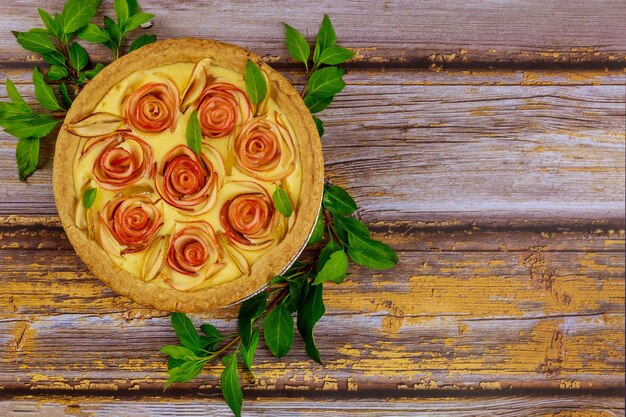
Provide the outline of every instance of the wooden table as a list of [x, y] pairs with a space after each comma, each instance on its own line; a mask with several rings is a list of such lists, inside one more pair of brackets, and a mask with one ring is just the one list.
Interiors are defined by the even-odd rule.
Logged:
[[[321, 116], [327, 127], [323, 141], [328, 179], [349, 189], [360, 205], [359, 216], [400, 253], [397, 268], [378, 273], [355, 267], [346, 283], [325, 290], [326, 315], [318, 325], [317, 337], [325, 367], [306, 359], [301, 341], [284, 360], [274, 360], [265, 349], [259, 353], [254, 380], [245, 379], [244, 415], [351, 415], [472, 416], [500, 415], [601, 416], [624, 415], [624, 206], [626, 10], [622, 1], [481, 1], [459, 2], [389, 1], [255, 2], [142, 0], [143, 9], [156, 14], [154, 31], [161, 38], [192, 36], [221, 39], [257, 51], [296, 84], [302, 84], [302, 71], [287, 55], [280, 21], [286, 21], [313, 38], [324, 12], [330, 14], [342, 44], [358, 52], [348, 67], [347, 88]], [[43, 141], [41, 169], [24, 184], [18, 181], [14, 157], [15, 140], [2, 132], [0, 146], [0, 416], [230, 415], [218, 392], [219, 366], [195, 380], [162, 393], [166, 367], [158, 348], [175, 340], [166, 313], [145, 308], [109, 290], [88, 272], [65, 237], [52, 200], [51, 173], [54, 139]], [[0, 4], [0, 79], [11, 78], [32, 102], [31, 67], [43, 61], [20, 49], [9, 32], [40, 25], [36, 9], [44, 3], [26, 0]], [[233, 308], [191, 317], [198, 323], [209, 320], [223, 329], [234, 329], [237, 309]], [[94, 59], [108, 61], [107, 50], [91, 47]], [[45, 3], [46, 10], [59, 11], [63, 2], [56, 0]], [[112, 14], [109, 1], [102, 8]]]

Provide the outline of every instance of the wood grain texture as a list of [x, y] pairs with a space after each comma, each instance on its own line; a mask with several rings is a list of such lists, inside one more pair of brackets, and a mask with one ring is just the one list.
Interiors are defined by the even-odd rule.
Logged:
[[[547, 65], [622, 65], [626, 60], [626, 10], [619, 0], [605, 0], [592, 3], [581, 0], [546, 3], [539, 1], [508, 1], [494, 0], [475, 2], [381, 1], [333, 1], [311, 2], [274, 1], [244, 2], [213, 1], [173, 2], [165, 0], [145, 0], [141, 2], [145, 11], [156, 14], [155, 25], [149, 32], [156, 33], [159, 38], [194, 37], [219, 39], [246, 47], [276, 62], [289, 61], [284, 42], [284, 31], [280, 22], [287, 22], [301, 31], [310, 39], [314, 38], [324, 13], [328, 13], [337, 29], [341, 45], [357, 50], [356, 62], [379, 65], [517, 65], [521, 63]], [[0, 23], [0, 62], [24, 62], [31, 54], [20, 49], [11, 34], [12, 30], [24, 31], [36, 26], [42, 26], [33, 1], [16, 2], [1, 2], [0, 13], [4, 17]], [[45, 8], [51, 12], [61, 11], [63, 0], [46, 1]], [[110, 58], [106, 49], [93, 48], [93, 56], [100, 60]], [[113, 15], [111, 3], [105, 3], [102, 8], [105, 15]]]
[[[351, 417], [355, 415], [375, 416], [462, 417], [517, 416], [534, 417], [564, 417], [568, 416], [601, 417], [624, 416], [624, 405], [621, 397], [605, 397], [561, 395], [557, 396], [503, 396], [496, 398], [460, 398], [448, 397], [381, 400], [375, 399], [330, 400], [313, 404], [306, 398], [286, 398], [282, 399], [254, 398], [254, 393], [246, 393], [243, 415], [287, 417], [300, 416], [322, 416]], [[0, 413], [7, 417], [56, 417], [73, 416], [110, 417], [123, 415], [129, 417], [154, 417], [167, 416], [188, 417], [206, 415], [217, 417], [228, 417], [233, 416], [223, 402], [211, 395], [197, 398], [145, 397], [134, 399], [110, 397], [95, 398], [91, 397], [51, 397], [41, 400], [31, 397], [19, 397], [12, 401], [0, 401]]]

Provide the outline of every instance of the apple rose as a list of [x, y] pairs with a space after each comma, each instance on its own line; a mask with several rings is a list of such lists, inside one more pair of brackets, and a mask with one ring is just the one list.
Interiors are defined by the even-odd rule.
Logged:
[[155, 238], [157, 233], [163, 224], [162, 214], [154, 201], [145, 195], [137, 196], [119, 196], [110, 200], [98, 214], [95, 236], [97, 240], [106, 251], [116, 255], [141, 251], [150, 245]]
[[196, 221], [187, 223], [177, 223], [171, 236], [166, 261], [168, 266], [171, 270], [171, 276], [163, 280], [173, 288], [184, 291], [196, 287], [220, 270], [225, 265], [222, 261], [223, 253], [219, 245], [213, 229], [209, 224], [203, 221]]
[[209, 145], [203, 144], [200, 158], [187, 145], [179, 145], [172, 149], [163, 159], [157, 168], [156, 183], [157, 191], [166, 202], [180, 210], [191, 211], [198, 215], [207, 211], [215, 204], [217, 193], [225, 178], [224, 165], [220, 154]]
[[169, 79], [164, 82], [156, 83], [148, 83], [139, 88], [130, 95], [124, 99], [124, 112], [127, 124], [135, 130], [151, 133], [160, 132], [168, 128], [173, 132], [178, 114], [179, 93], [175, 85]]
[[268, 181], [274, 181], [287, 177], [295, 168], [296, 150], [292, 138], [277, 112], [274, 112], [274, 122], [264, 116], [251, 119], [242, 126], [234, 142], [234, 151], [238, 168], [256, 179]]
[[231, 134], [236, 126], [241, 124], [251, 117], [251, 104], [246, 94], [234, 85], [226, 82], [216, 82], [209, 85], [201, 94], [196, 103], [199, 119], [203, 136], [212, 139], [222, 138]]
[[118, 132], [102, 138], [95, 138], [87, 141], [83, 148], [81, 158], [94, 152], [98, 152], [95, 158], [92, 172], [95, 179], [102, 188], [110, 190], [120, 190], [139, 181], [144, 178], [151, 178], [153, 171], [153, 156], [151, 147], [144, 141], [127, 132]]
[[276, 216], [272, 200], [267, 190], [258, 184], [251, 182], [240, 182], [232, 181], [240, 187], [241, 191], [232, 198], [224, 202], [220, 212], [220, 221], [226, 237], [232, 244], [242, 249], [253, 250], [265, 248], [281, 237], [284, 231], [284, 225], [283, 216]]

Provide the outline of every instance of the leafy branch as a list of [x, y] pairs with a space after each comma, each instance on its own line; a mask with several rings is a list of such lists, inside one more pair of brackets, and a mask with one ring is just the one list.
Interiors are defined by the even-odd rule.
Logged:
[[[186, 315], [179, 313], [171, 314], [171, 324], [181, 344], [164, 346], [160, 352], [169, 355], [166, 388], [176, 382], [186, 382], [198, 376], [206, 364], [220, 358], [224, 366], [220, 380], [220, 387], [224, 398], [236, 416], [240, 416], [243, 400], [243, 393], [239, 381], [238, 368], [239, 358], [248, 371], [252, 374], [254, 357], [262, 335], [265, 345], [276, 358], [284, 357], [291, 349], [296, 327], [304, 342], [307, 355], [316, 362], [322, 364], [322, 360], [314, 338], [314, 327], [325, 313], [323, 298], [323, 284], [328, 283], [341, 284], [348, 274], [349, 260], [364, 267], [383, 270], [393, 267], [398, 261], [397, 255], [388, 245], [372, 238], [368, 226], [354, 217], [358, 205], [342, 187], [326, 183], [324, 187], [322, 206], [307, 246], [318, 247], [312, 260], [295, 262], [285, 273], [271, 280], [267, 289], [244, 301], [239, 308], [237, 331], [224, 337], [212, 324], [203, 324], [200, 328], [203, 334], [199, 333]], [[305, 64], [307, 81], [302, 91], [304, 100], [312, 114], [324, 110], [345, 86], [342, 78], [346, 71], [335, 66], [351, 58], [353, 52], [335, 45], [336, 36], [329, 18], [325, 16], [317, 37], [311, 63], [311, 50], [305, 38], [295, 29], [285, 23], [287, 48], [292, 57]], [[255, 64], [248, 62], [245, 79], [248, 93], [255, 104], [262, 100], [264, 83]], [[291, 203], [283, 190], [277, 188], [273, 196], [275, 208], [287, 218], [292, 212]], [[323, 123], [315, 117], [319, 133], [323, 136]]]
[[[6, 89], [11, 102], [0, 102], [0, 124], [7, 133], [17, 138], [16, 155], [19, 178], [23, 182], [36, 170], [39, 159], [40, 139], [49, 135], [64, 117], [65, 113], [72, 103], [72, 95], [76, 95], [81, 87], [103, 69], [104, 65], [100, 63], [90, 66], [90, 57], [84, 47], [76, 41], [77, 37], [85, 40], [102, 44], [112, 50], [115, 58], [119, 57], [122, 43], [129, 32], [152, 19], [153, 15], [141, 12], [137, 0], [115, 0], [114, 5], [117, 21], [104, 17], [105, 29], [100, 29], [91, 22], [97, 12], [102, 0], [68, 0], [63, 7], [62, 11], [53, 15], [42, 9], [37, 10], [45, 28], [33, 28], [25, 32], [13, 32], [18, 44], [27, 50], [41, 55], [50, 66], [43, 75], [36, 66], [32, 75], [36, 98], [40, 106], [49, 112], [38, 112], [28, 105], [10, 80], [6, 80]], [[156, 40], [153, 35], [142, 35], [131, 44], [129, 50], [131, 51]], [[58, 82], [57, 90], [59, 101], [52, 88], [45, 80]], [[68, 84], [74, 87], [68, 91]], [[95, 29], [99, 31], [97, 37]]]

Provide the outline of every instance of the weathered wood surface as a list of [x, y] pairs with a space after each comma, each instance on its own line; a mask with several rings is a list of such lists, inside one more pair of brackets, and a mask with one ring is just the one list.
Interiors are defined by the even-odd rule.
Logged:
[[[274, 61], [283, 62], [289, 60], [284, 44], [284, 30], [280, 22], [287, 22], [313, 39], [324, 13], [328, 13], [339, 30], [339, 40], [346, 46], [354, 48], [359, 53], [354, 61], [370, 65], [472, 65], [476, 64], [505, 65], [524, 63], [543, 65], [623, 65], [626, 60], [626, 8], [621, 0], [604, 0], [591, 3], [583, 0], [545, 3], [541, 1], [506, 1], [496, 0], [467, 2], [393, 1], [303, 1], [296, 3], [287, 0], [246, 2], [210, 1], [203, 2], [156, 0], [142, 0], [143, 10], [156, 14], [154, 27], [149, 32], [156, 33], [161, 38], [192, 37], [208, 37], [237, 44], [256, 51]], [[31, 54], [20, 49], [9, 31], [26, 30], [37, 25], [42, 26], [36, 8], [59, 11], [64, 0], [51, 0], [42, 5], [32, 1], [0, 3], [0, 62], [22, 62]], [[93, 48], [97, 59], [109, 59], [109, 54], [103, 49]], [[105, 3], [103, 9], [106, 15], [113, 15], [112, 5]]]

